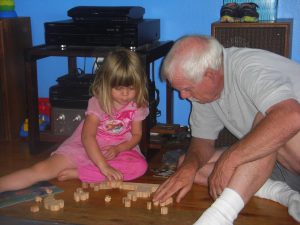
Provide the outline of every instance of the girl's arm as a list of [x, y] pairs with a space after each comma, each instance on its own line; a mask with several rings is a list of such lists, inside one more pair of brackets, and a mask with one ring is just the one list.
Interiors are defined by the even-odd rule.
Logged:
[[118, 180], [122, 179], [122, 174], [118, 171], [109, 166], [109, 165], [106, 161], [105, 157], [102, 154], [99, 148], [98, 144], [96, 140], [96, 134], [99, 121], [98, 117], [94, 115], [87, 115], [85, 119], [82, 131], [82, 135], [81, 136], [82, 142], [87, 153], [90, 158], [100, 170], [109, 180], [113, 179]]
[[132, 149], [133, 147], [137, 146], [141, 139], [142, 135], [142, 121], [132, 121], [132, 130], [131, 128], [132, 137], [130, 140], [126, 141], [114, 146], [114, 145], [109, 146], [106, 153], [105, 154], [105, 158], [108, 160], [110, 160], [116, 157], [120, 152]]
[[139, 144], [140, 141], [142, 136], [142, 121], [132, 121], [132, 130], [131, 128], [132, 138], [130, 140], [123, 142], [116, 146], [119, 152], [125, 151], [131, 149]]

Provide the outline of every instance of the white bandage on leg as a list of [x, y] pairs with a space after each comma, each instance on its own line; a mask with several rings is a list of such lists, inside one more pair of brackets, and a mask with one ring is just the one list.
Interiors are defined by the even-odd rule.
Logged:
[[238, 214], [243, 208], [244, 206], [244, 202], [240, 195], [235, 191], [234, 190], [229, 188], [225, 188], [220, 197], [206, 210], [204, 212], [201, 216], [194, 224], [195, 225], [232, 225]]
[[290, 188], [286, 183], [279, 181], [274, 181], [270, 179], [268, 179], [265, 183], [258, 191], [255, 195], [255, 196], [275, 201], [287, 207], [288, 207], [288, 213], [298, 222], [300, 222], [300, 193]]

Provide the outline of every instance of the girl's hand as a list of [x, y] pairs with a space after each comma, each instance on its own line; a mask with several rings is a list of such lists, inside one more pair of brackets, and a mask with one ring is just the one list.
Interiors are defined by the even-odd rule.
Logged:
[[115, 158], [119, 153], [119, 151], [117, 147], [118, 146], [109, 146], [105, 149], [104, 156], [107, 160], [111, 160]]
[[101, 167], [100, 169], [103, 175], [105, 175], [109, 181], [116, 180], [123, 180], [123, 174], [119, 171], [108, 165]]

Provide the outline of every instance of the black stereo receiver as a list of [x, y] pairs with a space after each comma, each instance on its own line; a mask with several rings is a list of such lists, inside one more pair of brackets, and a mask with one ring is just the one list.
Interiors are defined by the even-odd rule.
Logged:
[[69, 20], [51, 22], [47, 22], [44, 24], [45, 30], [45, 41], [47, 45], [61, 45], [69, 46], [67, 45], [88, 46], [113, 46], [136, 47], [157, 41], [160, 37], [160, 19], [143, 19], [141, 20], [115, 21], [108, 20], [90, 21], [83, 21], [85, 22]]
[[94, 21], [103, 20], [124, 21], [134, 19], [143, 19], [143, 16], [145, 12], [145, 8], [138, 6], [120, 6], [116, 7], [108, 6], [78, 6], [68, 10], [67, 14], [75, 21]]
[[88, 99], [92, 96], [90, 92], [90, 87], [96, 75], [89, 74], [83, 75], [67, 75], [62, 76], [57, 79], [57, 84], [50, 87], [49, 92], [49, 98], [50, 102], [53, 107], [72, 108], [82, 109], [86, 109], [88, 103]]

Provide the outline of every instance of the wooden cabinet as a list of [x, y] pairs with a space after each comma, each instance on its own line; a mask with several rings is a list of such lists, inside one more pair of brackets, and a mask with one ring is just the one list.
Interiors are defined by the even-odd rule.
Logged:
[[27, 107], [26, 106], [25, 68], [24, 53], [25, 49], [32, 46], [30, 19], [29, 17], [19, 17], [15, 18], [0, 19], [0, 94], [0, 141], [9, 141], [18, 139], [20, 127], [25, 119]]
[[280, 19], [275, 22], [268, 22], [264, 21], [256, 23], [224, 23], [218, 22], [212, 23], [211, 28], [211, 34], [220, 41], [221, 44], [225, 47], [229, 47], [233, 46], [238, 47], [243, 47], [258, 48], [270, 51], [287, 57], [291, 56], [292, 25], [293, 23], [291, 19]]

